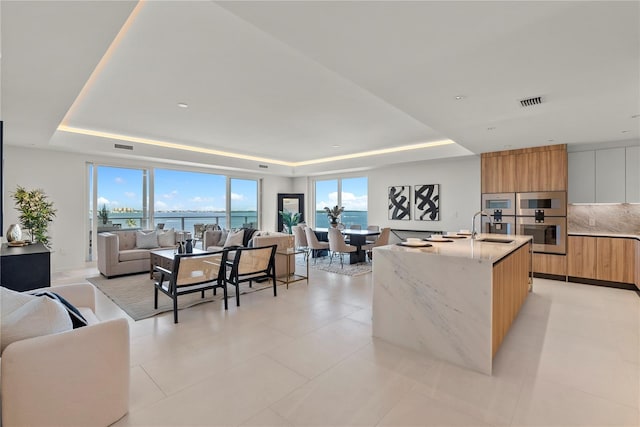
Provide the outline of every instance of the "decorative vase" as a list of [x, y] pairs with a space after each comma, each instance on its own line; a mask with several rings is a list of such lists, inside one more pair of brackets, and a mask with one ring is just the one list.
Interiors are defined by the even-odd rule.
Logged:
[[181, 240], [178, 244], [177, 249], [177, 253], [179, 254], [183, 254], [185, 249], [184, 246], [184, 244]]
[[22, 238], [22, 231], [19, 225], [17, 224], [11, 224], [8, 229], [7, 232], [7, 241], [9, 242], [20, 241]]
[[330, 224], [332, 228], [336, 228], [338, 225], [338, 221], [334, 219], [334, 220], [331, 221]]
[[185, 253], [189, 254], [194, 252], [193, 251], [192, 239], [186, 239]]

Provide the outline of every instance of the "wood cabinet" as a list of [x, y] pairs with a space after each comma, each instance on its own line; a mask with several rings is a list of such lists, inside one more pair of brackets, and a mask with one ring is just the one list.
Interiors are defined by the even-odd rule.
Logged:
[[573, 277], [631, 284], [637, 282], [639, 274], [638, 270], [640, 266], [636, 259], [640, 256], [636, 253], [638, 241], [631, 238], [580, 236], [568, 236], [568, 276]]
[[560, 276], [567, 276], [566, 263], [566, 256], [558, 254], [534, 253], [533, 256], [533, 269], [534, 273], [539, 273]]
[[499, 152], [495, 153], [488, 153], [481, 155], [481, 193], [499, 193], [516, 192], [516, 172], [515, 157], [507, 152]]
[[597, 252], [596, 250], [597, 262], [596, 269], [597, 273], [597, 279], [615, 282], [628, 283], [634, 283], [634, 272], [635, 244], [634, 239], [597, 237]]
[[566, 145], [548, 146], [488, 153], [483, 153], [481, 157], [481, 185], [482, 193], [549, 191], [567, 191], [568, 174]]
[[492, 357], [496, 353], [528, 295], [529, 289], [529, 280], [530, 250], [529, 245], [524, 245], [506, 258], [494, 265], [492, 276], [492, 298], [493, 302], [492, 309]]
[[567, 254], [568, 276], [596, 279], [596, 238], [587, 236], [569, 236], [568, 241]]

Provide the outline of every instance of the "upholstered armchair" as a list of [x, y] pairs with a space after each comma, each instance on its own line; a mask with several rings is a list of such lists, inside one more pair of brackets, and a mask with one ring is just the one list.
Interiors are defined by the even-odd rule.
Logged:
[[130, 371], [128, 322], [124, 318], [102, 321], [95, 315], [95, 288], [90, 284], [75, 284], [42, 289], [59, 294], [76, 307], [88, 322], [87, 326], [62, 332], [14, 341], [6, 346], [1, 357], [0, 393], [1, 398], [3, 427], [26, 426], [109, 426], [128, 412]]

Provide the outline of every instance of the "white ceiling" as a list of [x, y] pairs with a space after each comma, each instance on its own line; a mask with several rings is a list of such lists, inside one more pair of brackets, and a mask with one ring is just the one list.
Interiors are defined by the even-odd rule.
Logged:
[[[148, 2], [136, 7], [129, 24], [80, 95], [81, 89], [136, 5], [132, 2], [2, 2], [2, 108], [6, 143], [85, 152], [134, 156], [288, 175], [312, 174], [539, 145], [591, 143], [640, 139], [640, 119], [630, 117], [640, 113], [640, 2], [390, 2], [171, 2]], [[260, 157], [264, 160], [240, 159], [56, 131], [64, 116], [68, 126]], [[458, 144], [296, 167], [280, 164], [448, 139]], [[518, 100], [542, 95], [543, 104], [523, 109]], [[113, 149], [114, 141], [134, 146], [133, 153]], [[189, 103], [189, 109], [176, 107], [179, 102]]]

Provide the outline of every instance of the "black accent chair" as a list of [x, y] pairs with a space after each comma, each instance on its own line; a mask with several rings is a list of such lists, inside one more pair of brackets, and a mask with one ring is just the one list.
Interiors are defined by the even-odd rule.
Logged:
[[174, 323], [178, 323], [178, 296], [200, 291], [204, 299], [206, 290], [212, 289], [214, 296], [216, 288], [223, 288], [225, 310], [228, 310], [227, 291], [224, 279], [224, 268], [226, 256], [226, 251], [216, 251], [216, 252], [185, 254], [176, 255], [173, 262], [172, 272], [160, 266], [155, 266], [154, 271], [159, 273], [159, 279], [154, 285], [154, 308], [158, 308], [158, 290], [173, 299]]
[[260, 247], [239, 247], [233, 250], [225, 252], [225, 263], [227, 267], [224, 277], [224, 283], [235, 286], [236, 301], [236, 305], [240, 306], [240, 297], [239, 284], [248, 281], [251, 288], [253, 280], [267, 279], [271, 279], [273, 286], [274, 297], [277, 296], [277, 287], [275, 269], [275, 254], [277, 245], [271, 245]]

